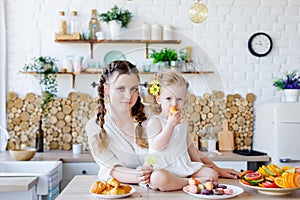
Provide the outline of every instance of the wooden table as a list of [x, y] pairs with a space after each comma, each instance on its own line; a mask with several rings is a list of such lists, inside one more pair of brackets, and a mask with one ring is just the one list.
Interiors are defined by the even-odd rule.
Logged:
[[[56, 200], [71, 200], [69, 199], [76, 200], [93, 200], [98, 199], [89, 193], [89, 189], [93, 182], [97, 180], [97, 176], [91, 175], [76, 175], [72, 180], [65, 189], [61, 193]], [[182, 190], [170, 192], [162, 192], [144, 188], [136, 185], [132, 185], [137, 191], [125, 199], [135, 199], [139, 198], [148, 199], [179, 199], [181, 200], [198, 199], [183, 192]], [[244, 189], [244, 193], [234, 198], [237, 199], [273, 199], [300, 199], [300, 190], [294, 191], [291, 195], [279, 196], [274, 196], [261, 194], [254, 190], [250, 188], [245, 187], [239, 184], [238, 180], [228, 179], [219, 179], [219, 183], [234, 185], [238, 186]]]

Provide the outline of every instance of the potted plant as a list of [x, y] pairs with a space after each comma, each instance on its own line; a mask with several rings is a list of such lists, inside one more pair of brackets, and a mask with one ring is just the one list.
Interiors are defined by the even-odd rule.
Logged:
[[181, 49], [178, 54], [175, 49], [165, 48], [164, 48], [159, 51], [153, 50], [152, 51], [151, 56], [149, 57], [154, 59], [153, 62], [154, 64], [159, 63], [166, 63], [165, 65], [173, 67], [178, 67], [179, 63], [179, 61], [184, 61], [188, 58], [187, 57], [186, 51], [185, 53], [183, 49]]
[[118, 39], [119, 37], [120, 30], [122, 27], [127, 28], [128, 23], [131, 21], [133, 15], [132, 14], [129, 10], [123, 10], [116, 5], [114, 5], [111, 9], [105, 13], [103, 13], [99, 14], [100, 21], [102, 21], [108, 23], [110, 28], [111, 38], [114, 39]]
[[36, 73], [35, 77], [37, 78], [42, 88], [42, 98], [43, 100], [41, 106], [42, 118], [44, 118], [45, 119], [47, 115], [50, 108], [50, 102], [52, 102], [57, 92], [57, 75], [58, 69], [55, 64], [56, 60], [56, 59], [51, 57], [45, 56], [39, 56], [41, 57], [36, 57], [32, 58], [32, 62], [28, 64], [27, 64], [23, 67], [23, 71], [28, 72], [32, 72]]
[[273, 82], [273, 87], [274, 85], [277, 89], [278, 90], [283, 90], [285, 93], [286, 97], [286, 101], [297, 101], [298, 99], [299, 92], [300, 86], [300, 76], [297, 75], [297, 71], [295, 70], [291, 72], [284, 72], [285, 77], [276, 79]]

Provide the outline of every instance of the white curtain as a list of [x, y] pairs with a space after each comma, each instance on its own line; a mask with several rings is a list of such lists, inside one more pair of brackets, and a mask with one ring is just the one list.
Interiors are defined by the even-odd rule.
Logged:
[[6, 98], [7, 78], [7, 58], [6, 51], [7, 53], [6, 42], [6, 0], [0, 0], [0, 152], [5, 150], [7, 138], [8, 137], [6, 129]]

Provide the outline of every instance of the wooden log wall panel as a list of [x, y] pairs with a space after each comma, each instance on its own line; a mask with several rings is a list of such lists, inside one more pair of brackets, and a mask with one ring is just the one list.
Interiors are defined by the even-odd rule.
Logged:
[[[234, 148], [239, 150], [248, 149], [252, 149], [254, 120], [253, 107], [253, 103], [255, 100], [255, 95], [250, 93], [244, 98], [238, 94], [230, 94], [226, 96], [220, 91], [213, 91], [212, 94], [205, 93], [202, 97], [196, 96], [192, 94], [188, 94], [184, 110], [184, 116], [189, 125], [189, 131], [192, 137], [194, 143], [198, 148], [206, 146], [206, 139], [213, 137], [217, 138], [217, 135], [221, 130], [225, 118], [228, 122], [228, 130], [234, 133]], [[71, 92], [67, 98], [55, 98], [51, 105], [51, 109], [49, 110], [47, 119], [43, 124], [43, 128], [45, 135], [45, 149], [57, 149], [70, 150], [73, 143], [83, 143], [83, 150], [89, 150], [87, 138], [85, 131], [85, 125], [89, 119], [95, 116], [97, 101], [86, 94]], [[25, 97], [21, 98], [14, 92], [9, 92], [7, 96], [7, 117], [8, 115], [7, 127], [10, 137], [7, 149], [19, 148], [22, 143], [35, 147], [35, 133], [41, 111], [40, 106], [42, 102], [40, 97], [32, 93], [28, 93]], [[150, 110], [151, 115], [160, 112], [159, 105], [155, 104], [153, 98], [148, 96], [143, 99], [144, 102]]]

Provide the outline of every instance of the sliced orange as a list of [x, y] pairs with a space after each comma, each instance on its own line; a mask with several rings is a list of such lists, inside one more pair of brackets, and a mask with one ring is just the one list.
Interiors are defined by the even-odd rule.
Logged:
[[291, 188], [296, 188], [297, 187], [294, 183], [294, 173], [288, 173], [287, 175], [287, 179], [288, 183]]
[[290, 166], [283, 166], [281, 170], [284, 172], [285, 171], [288, 169], [293, 168]]
[[281, 170], [277, 165], [273, 164], [269, 164], [268, 167], [269, 168], [274, 172], [275, 172], [276, 176], [281, 176]]
[[288, 173], [284, 173], [282, 176], [283, 182], [284, 187], [287, 188], [291, 188], [291, 187], [288, 182]]
[[293, 180], [296, 187], [299, 187], [299, 174], [300, 173], [296, 172], [293, 177]]
[[284, 181], [283, 183], [283, 178], [281, 177], [276, 177], [274, 181], [276, 185], [282, 188], [285, 188]]

